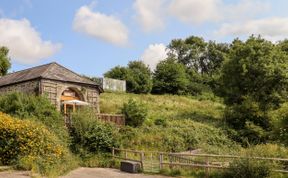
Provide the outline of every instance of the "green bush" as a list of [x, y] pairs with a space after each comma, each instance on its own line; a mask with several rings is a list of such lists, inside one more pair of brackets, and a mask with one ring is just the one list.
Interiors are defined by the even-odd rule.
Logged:
[[61, 141], [42, 124], [31, 120], [21, 120], [13, 118], [6, 114], [0, 113], [0, 156], [0, 162], [5, 165], [17, 165], [22, 168], [31, 169], [36, 168], [35, 172], [36, 171], [42, 174], [48, 174], [54, 172], [58, 174], [63, 173], [62, 171], [66, 171], [72, 167], [66, 166], [72, 164], [68, 163], [64, 163], [66, 168], [61, 167], [66, 160], [72, 159], [67, 148], [63, 145]]
[[20, 119], [24, 119], [28, 118], [30, 119], [39, 121], [45, 125], [61, 139], [61, 141], [68, 143], [69, 138], [68, 132], [65, 126], [64, 119], [60, 112], [57, 111], [54, 105], [52, 105], [50, 101], [45, 97], [24, 94], [22, 93], [11, 93], [0, 96], [0, 111], [8, 114]]
[[273, 140], [277, 140], [281, 143], [286, 144], [284, 145], [288, 146], [288, 109], [288, 103], [284, 103], [278, 110], [273, 111], [269, 113], [271, 118], [272, 118], [273, 122]]
[[233, 161], [229, 167], [228, 171], [225, 172], [223, 177], [228, 178], [266, 178], [270, 177], [272, 171], [271, 169], [271, 165], [263, 161], [255, 161], [248, 159], [244, 159], [240, 160], [237, 160]]
[[72, 142], [72, 150], [77, 153], [81, 153], [85, 154], [87, 153], [92, 153], [109, 152], [112, 147], [117, 147], [117, 135], [118, 129], [114, 124], [106, 123], [99, 120], [96, 116], [94, 111], [92, 111], [88, 108], [80, 110], [72, 115], [72, 119], [73, 123], [71, 130]]
[[266, 112], [262, 111], [260, 108], [259, 103], [255, 102], [248, 98], [247, 98], [241, 103], [243, 104], [236, 104], [232, 106], [226, 108], [224, 117], [227, 124], [237, 131], [236, 141], [240, 141], [243, 145], [252, 144], [256, 144], [263, 143], [267, 142], [268, 138], [268, 135], [272, 125], [271, 123], [271, 119]]
[[137, 127], [141, 126], [144, 122], [147, 116], [148, 112], [146, 106], [141, 103], [137, 103], [137, 102], [131, 99], [127, 102], [129, 103], [124, 103], [123, 106], [121, 110], [125, 117], [125, 124], [133, 127]]

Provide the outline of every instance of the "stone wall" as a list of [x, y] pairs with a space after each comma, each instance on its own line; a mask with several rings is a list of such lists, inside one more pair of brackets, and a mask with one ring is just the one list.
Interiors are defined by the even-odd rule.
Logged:
[[90, 103], [96, 110], [98, 112], [100, 111], [99, 104], [99, 90], [96, 88], [91, 87], [85, 85], [81, 86], [78, 84], [67, 83], [63, 82], [44, 79], [41, 80], [41, 90], [40, 88], [41, 94], [42, 94], [47, 96], [51, 102], [55, 104], [59, 111], [61, 107], [61, 103], [60, 99], [62, 94], [65, 89], [70, 88], [78, 93], [83, 101]]
[[21, 92], [29, 94], [38, 94], [39, 92], [39, 81], [37, 80], [32, 80], [34, 81], [29, 81], [16, 84], [0, 87], [0, 94], [3, 94], [11, 92]]
[[101, 85], [105, 92], [106, 91], [122, 92], [126, 92], [126, 81], [124, 80], [120, 80], [108, 78], [99, 78], [100, 85]]

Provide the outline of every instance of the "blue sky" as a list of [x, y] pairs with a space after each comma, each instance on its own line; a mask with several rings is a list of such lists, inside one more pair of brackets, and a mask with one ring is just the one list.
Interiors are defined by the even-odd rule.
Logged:
[[276, 41], [286, 38], [288, 34], [288, 1], [284, 0], [159, 0], [99, 0], [95, 1], [87, 0], [51, 0], [47, 1], [33, 0], [0, 0], [0, 46], [7, 46], [10, 50], [10, 55], [12, 62], [12, 72], [30, 67], [55, 61], [79, 73], [91, 76], [100, 76], [111, 68], [117, 65], [125, 65], [132, 60], [142, 60], [153, 69], [157, 62], [166, 56], [165, 46], [174, 38], [183, 38], [193, 35], [201, 36], [208, 40], [215, 40], [219, 42], [228, 42], [237, 37], [244, 39], [251, 34], [260, 34], [269, 40]]

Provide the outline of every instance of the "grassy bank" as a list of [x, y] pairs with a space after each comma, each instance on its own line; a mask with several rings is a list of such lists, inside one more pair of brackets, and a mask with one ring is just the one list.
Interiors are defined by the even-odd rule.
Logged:
[[128, 148], [146, 150], [169, 151], [177, 152], [186, 150], [189, 148], [200, 149], [204, 152], [215, 153], [232, 153], [239, 151], [240, 147], [226, 136], [223, 126], [222, 116], [224, 105], [219, 102], [208, 100], [200, 100], [192, 97], [168, 95], [141, 95], [122, 93], [105, 93], [101, 95], [101, 100], [100, 104], [102, 113], [119, 113], [123, 104], [131, 98], [146, 105], [148, 109], [148, 116], [143, 126], [139, 128], [126, 128], [121, 130], [121, 146]]

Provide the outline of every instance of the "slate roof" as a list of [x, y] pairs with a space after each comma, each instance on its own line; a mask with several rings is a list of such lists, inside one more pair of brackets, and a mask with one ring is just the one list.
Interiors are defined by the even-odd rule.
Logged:
[[99, 86], [99, 85], [87, 78], [79, 75], [76, 73], [62, 66], [55, 62], [51, 63], [47, 64], [30, 68], [23, 70], [17, 72], [11, 73], [0, 78], [0, 87], [2, 86], [11, 85], [13, 84], [31, 80], [40, 78], [47, 79], [55, 80], [59, 81], [77, 83], [82, 84], [86, 84], [100, 87]]

